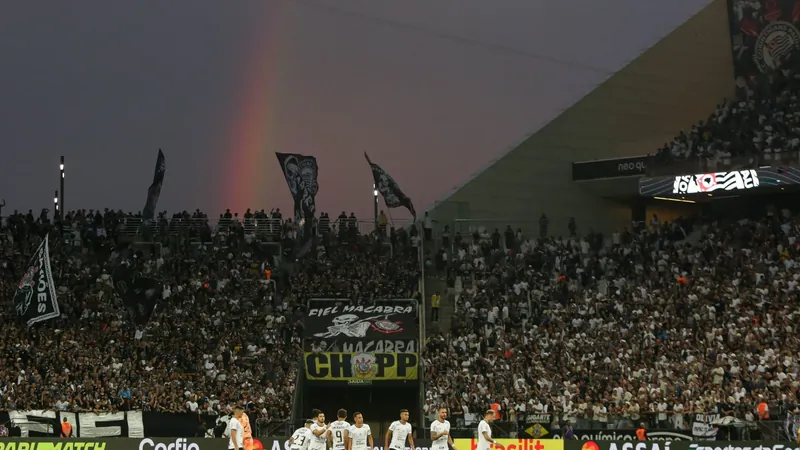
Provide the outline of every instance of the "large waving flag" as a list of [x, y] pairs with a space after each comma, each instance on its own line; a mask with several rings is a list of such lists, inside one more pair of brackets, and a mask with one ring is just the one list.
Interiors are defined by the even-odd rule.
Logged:
[[371, 168], [376, 189], [381, 193], [388, 208], [406, 207], [416, 220], [416, 212], [411, 200], [401, 189], [398, 184], [386, 171], [376, 164], [372, 162], [365, 151], [365, 157]]
[[302, 225], [303, 233], [297, 241], [298, 245], [295, 255], [296, 259], [303, 256], [313, 247], [313, 223], [316, 210], [315, 201], [316, 195], [319, 189], [318, 178], [318, 165], [315, 157], [298, 154], [276, 153], [279, 162], [294, 202], [294, 218], [297, 225]]
[[49, 238], [46, 236], [32, 257], [29, 265], [19, 284], [14, 297], [14, 303], [17, 314], [30, 326], [36, 323], [59, 317], [60, 312], [50, 264], [49, 247]]
[[143, 220], [148, 221], [154, 219], [157, 205], [164, 180], [166, 168], [164, 155], [161, 149], [159, 149], [157, 160], [155, 168], [153, 181], [148, 190], [148, 194], [145, 206], [142, 212]]

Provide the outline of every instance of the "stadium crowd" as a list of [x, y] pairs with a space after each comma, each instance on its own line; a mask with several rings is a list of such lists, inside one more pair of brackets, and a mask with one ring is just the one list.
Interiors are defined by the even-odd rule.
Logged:
[[783, 69], [758, 77], [753, 84], [741, 83], [734, 98], [719, 105], [707, 119], [699, 122], [687, 132], [683, 131], [671, 142], [666, 144], [656, 152], [652, 165], [667, 165], [671, 162], [690, 159], [701, 163], [710, 170], [733, 157], [746, 158], [757, 164], [767, 157], [787, 159], [777, 154], [800, 151], [800, 135], [797, 130], [800, 119], [796, 111], [800, 95], [800, 86], [798, 82], [800, 60], [796, 57], [784, 64]]
[[[298, 361], [302, 353], [300, 337], [306, 299], [312, 296], [365, 299], [410, 297], [418, 278], [415, 231], [389, 229], [379, 235], [362, 236], [354, 216], [335, 221], [321, 219], [316, 225], [321, 236], [316, 252], [280, 271], [284, 256], [274, 250], [276, 241], [291, 249], [297, 233], [291, 220], [282, 218], [279, 211], [236, 214], [226, 210], [214, 225], [202, 211], [161, 214], [153, 226], [144, 227], [140, 216], [111, 210], [70, 212], [63, 221], [53, 222], [44, 210], [40, 215], [15, 213], [4, 219], [0, 228], [1, 275], [0, 280], [0, 409], [36, 409], [75, 411], [134, 410], [226, 414], [234, 404], [245, 404], [260, 422], [281, 422], [290, 417]], [[33, 252], [48, 232], [50, 237], [50, 254], [62, 317], [29, 328], [16, 317], [12, 297]], [[113, 285], [111, 274], [116, 264], [134, 257], [142, 275], [156, 278], [164, 284], [163, 296], [141, 337]]]
[[[158, 245], [129, 248], [118, 243], [131, 217], [110, 211], [102, 213], [81, 211], [68, 214], [63, 222], [52, 223], [45, 212], [37, 219], [32, 212], [5, 217], [0, 231], [2, 264], [0, 323], [0, 409], [38, 409], [88, 411], [141, 409], [157, 411], [215, 413], [244, 402], [261, 413], [262, 419], [283, 419], [290, 412], [298, 348], [299, 310], [278, 297], [273, 283], [268, 283], [261, 269], [271, 263], [255, 240], [235, 238], [235, 231], [217, 232], [206, 241], [197, 233], [169, 233]], [[62, 317], [28, 328], [14, 315], [13, 294], [33, 250], [48, 231], [50, 235], [50, 253]], [[140, 271], [164, 282], [163, 299], [148, 324], [144, 338], [137, 340], [134, 326], [113, 287], [110, 275], [115, 264], [138, 249]], [[204, 216], [197, 211], [195, 220]]]
[[484, 409], [486, 405], [499, 401], [505, 419], [522, 422], [527, 414], [551, 413], [554, 427], [568, 422], [582, 429], [635, 427], [642, 421], [663, 428], [692, 429], [691, 413], [730, 415], [746, 421], [782, 417], [797, 410], [800, 366], [796, 320], [800, 312], [800, 241], [800, 223], [783, 210], [758, 220], [703, 223], [653, 223], [648, 227], [602, 237], [494, 240], [475, 235], [456, 248], [451, 266], [462, 281], [451, 290], [456, 309], [449, 330], [430, 338], [426, 346], [427, 411], [446, 403], [457, 417]]

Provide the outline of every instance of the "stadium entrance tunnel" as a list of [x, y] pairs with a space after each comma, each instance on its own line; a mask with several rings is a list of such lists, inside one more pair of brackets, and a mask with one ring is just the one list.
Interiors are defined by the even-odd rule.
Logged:
[[410, 421], [416, 429], [422, 418], [418, 416], [420, 410], [419, 397], [419, 383], [415, 382], [391, 381], [376, 381], [369, 385], [355, 385], [340, 381], [305, 381], [302, 391], [302, 408], [303, 420], [309, 417], [313, 409], [318, 409], [325, 413], [326, 422], [336, 421], [336, 414], [339, 409], [345, 409], [348, 413], [347, 421], [353, 423], [353, 413], [358, 412], [363, 414], [365, 423], [370, 425], [376, 445], [384, 445], [382, 441], [378, 444], [378, 439], [383, 436], [389, 425], [392, 421], [397, 420], [401, 409], [407, 409], [410, 413]]

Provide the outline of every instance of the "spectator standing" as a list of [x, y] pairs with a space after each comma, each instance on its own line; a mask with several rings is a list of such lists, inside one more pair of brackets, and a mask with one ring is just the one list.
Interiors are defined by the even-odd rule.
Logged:
[[64, 418], [61, 425], [61, 438], [68, 438], [72, 437], [72, 426], [69, 422], [67, 418]]
[[0, 424], [0, 438], [4, 437], [8, 437], [9, 433], [7, 428], [6, 428], [4, 424]]
[[441, 299], [441, 295], [436, 291], [431, 297], [431, 320], [434, 322], [438, 322], [439, 318], [439, 312]]

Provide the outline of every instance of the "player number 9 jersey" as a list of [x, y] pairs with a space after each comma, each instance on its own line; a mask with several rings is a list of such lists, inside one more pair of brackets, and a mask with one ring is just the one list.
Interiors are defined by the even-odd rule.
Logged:
[[331, 423], [330, 428], [333, 450], [341, 450], [345, 448], [345, 431], [349, 430], [350, 426], [349, 422], [343, 421], [336, 421]]
[[369, 425], [363, 423], [361, 427], [351, 426], [348, 431], [349, 437], [352, 443], [351, 450], [366, 450], [368, 445], [368, 438], [371, 434], [371, 431]]

